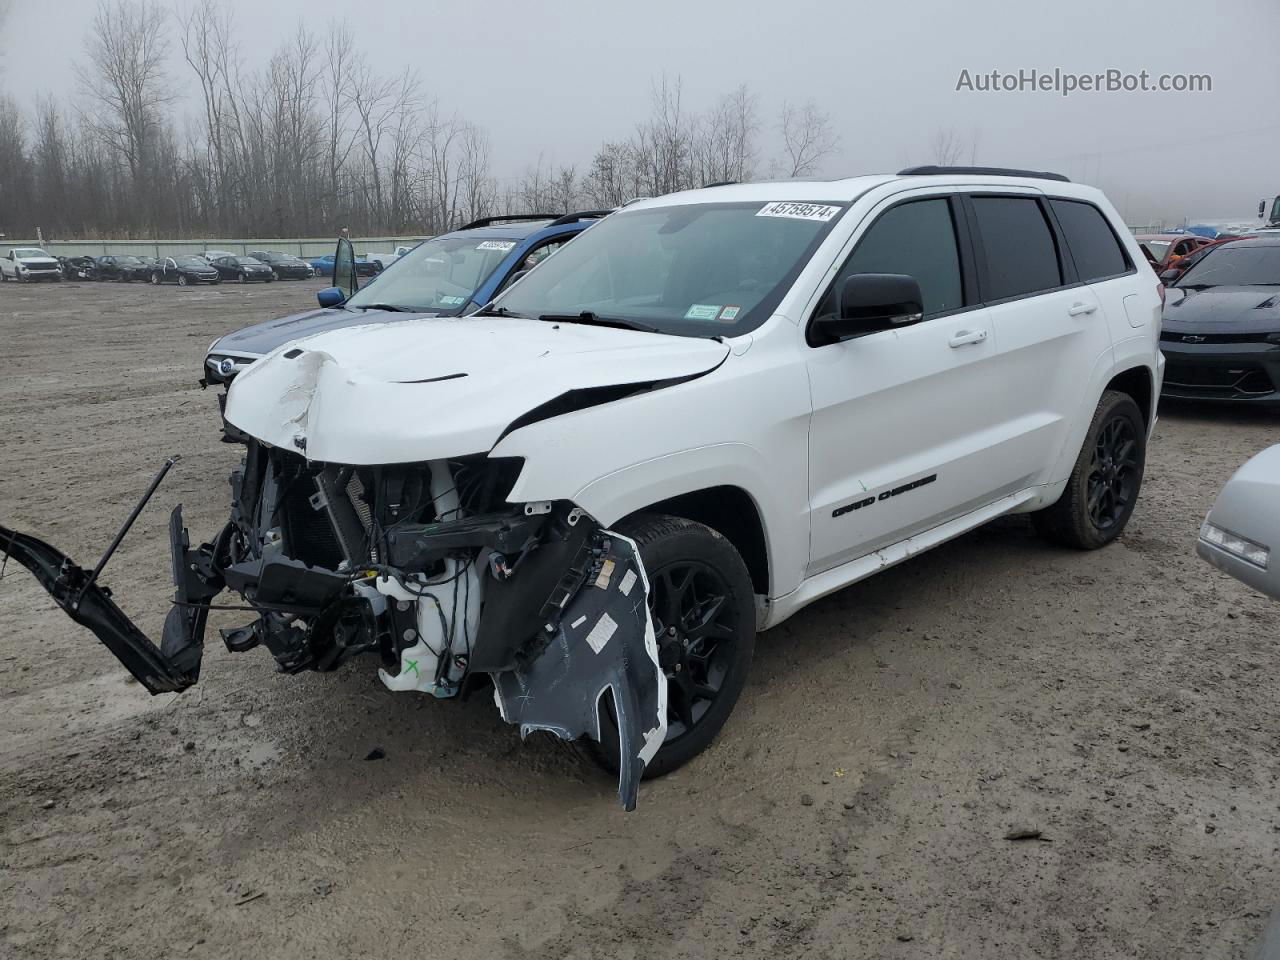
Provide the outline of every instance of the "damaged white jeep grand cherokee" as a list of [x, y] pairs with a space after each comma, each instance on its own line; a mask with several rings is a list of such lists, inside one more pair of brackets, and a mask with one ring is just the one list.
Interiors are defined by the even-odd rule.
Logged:
[[[151, 692], [182, 690], [197, 681], [209, 604], [226, 588], [253, 607], [254, 620], [221, 636], [232, 652], [265, 646], [282, 671], [332, 670], [359, 653], [379, 657], [386, 687], [450, 698], [491, 681], [501, 716], [521, 728], [595, 740], [604, 761], [618, 771], [620, 800], [632, 809], [641, 777], [670, 771], [705, 748], [725, 722], [746, 680], [757, 630], [775, 626], [810, 602], [1005, 513], [1030, 513], [1040, 531], [1074, 547], [1099, 548], [1121, 533], [1136, 503], [1161, 380], [1159, 283], [1102, 194], [1052, 175], [965, 168], [917, 168], [896, 176], [721, 186], [638, 202], [606, 218], [472, 317], [414, 319], [331, 331], [283, 346], [241, 374], [229, 391], [224, 429], [246, 452], [231, 480], [231, 519], [208, 543], [192, 548], [176, 508], [170, 522], [176, 598], [157, 647], [126, 618], [90, 573], [41, 540], [0, 527], [0, 549], [30, 568], [69, 616], [91, 629]], [[415, 312], [411, 294], [386, 308]]]

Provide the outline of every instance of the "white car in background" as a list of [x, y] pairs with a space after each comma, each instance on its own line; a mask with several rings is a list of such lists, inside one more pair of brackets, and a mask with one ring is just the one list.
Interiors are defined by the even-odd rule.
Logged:
[[34, 247], [17, 247], [8, 249], [0, 262], [0, 280], [6, 281], [11, 279], [25, 281], [44, 279], [61, 280], [61, 272], [58, 260], [42, 249]]
[[384, 253], [370, 252], [366, 254], [366, 260], [370, 262], [378, 262], [382, 271], [412, 250], [417, 245], [402, 245], [397, 247], [393, 253]]

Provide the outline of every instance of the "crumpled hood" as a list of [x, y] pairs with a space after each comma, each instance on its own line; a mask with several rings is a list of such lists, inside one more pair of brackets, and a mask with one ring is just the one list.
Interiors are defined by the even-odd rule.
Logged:
[[278, 350], [244, 370], [231, 385], [225, 415], [229, 423], [253, 437], [317, 461], [350, 464], [417, 462], [487, 452], [516, 418], [570, 391], [686, 378], [711, 371], [724, 361], [730, 349], [723, 342], [576, 324], [488, 317], [416, 319], [401, 323], [377, 323], [311, 336]]
[[210, 354], [225, 353], [240, 356], [260, 357], [293, 340], [329, 331], [366, 325], [376, 322], [391, 322], [435, 316], [431, 313], [398, 313], [386, 311], [349, 310], [338, 308], [318, 308], [303, 312], [254, 324], [222, 337], [209, 350]]
[[1170, 287], [1162, 317], [1163, 328], [1172, 332], [1223, 333], [1280, 332], [1280, 285], [1270, 286], [1223, 286], [1200, 290]]

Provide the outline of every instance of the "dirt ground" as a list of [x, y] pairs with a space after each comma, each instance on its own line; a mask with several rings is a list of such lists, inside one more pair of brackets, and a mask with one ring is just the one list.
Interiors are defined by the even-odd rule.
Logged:
[[[184, 694], [149, 697], [87, 632], [73, 625], [14, 562], [0, 585], [0, 955], [19, 957], [497, 957], [1146, 958], [1250, 957], [1279, 899], [1280, 608], [1199, 562], [1192, 551], [1197, 528], [1219, 486], [1250, 454], [1279, 439], [1276, 415], [1164, 408], [1140, 505], [1123, 540], [1096, 554], [1044, 546], [1021, 517], [1006, 519], [822, 601], [762, 638], [744, 698], [715, 748], [670, 778], [645, 784], [634, 815], [618, 808], [613, 779], [545, 736], [521, 742], [484, 696], [462, 704], [385, 691], [368, 659], [328, 675], [277, 676], [267, 653], [228, 654], [215, 633], [246, 615], [223, 612], [212, 620], [200, 686]], [[217, 442], [215, 397], [195, 384], [208, 341], [240, 325], [312, 305], [315, 282], [191, 289], [110, 284], [6, 285], [0, 290], [0, 522], [37, 534], [90, 565], [167, 454], [184, 456], [103, 576], [127, 611], [156, 636], [170, 597], [166, 514], [180, 500], [194, 537], [210, 536], [224, 520], [237, 448]], [[1042, 840], [1004, 840], [1014, 825], [1042, 830]]]

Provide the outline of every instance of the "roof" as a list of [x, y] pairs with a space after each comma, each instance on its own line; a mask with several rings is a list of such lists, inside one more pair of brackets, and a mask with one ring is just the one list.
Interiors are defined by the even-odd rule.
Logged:
[[796, 179], [730, 184], [685, 191], [639, 200], [625, 207], [623, 211], [696, 203], [772, 202], [777, 201], [850, 203], [874, 188], [897, 182], [906, 187], [938, 186], [991, 187], [1031, 187], [1056, 196], [1073, 197], [1098, 197], [1096, 188], [1057, 179], [973, 173], [962, 170], [939, 173], [900, 175], [868, 175], [837, 179]]
[[552, 222], [552, 217], [543, 220], [521, 221], [515, 221], [480, 227], [458, 229], [441, 235], [441, 238], [451, 238], [457, 236], [475, 237], [512, 240], [522, 240], [545, 228]]
[[1261, 235], [1240, 237], [1233, 240], [1228, 244], [1221, 244], [1224, 246], [1228, 245], [1233, 248], [1252, 247], [1270, 247], [1280, 245], [1280, 234], [1274, 234], [1272, 235]]

